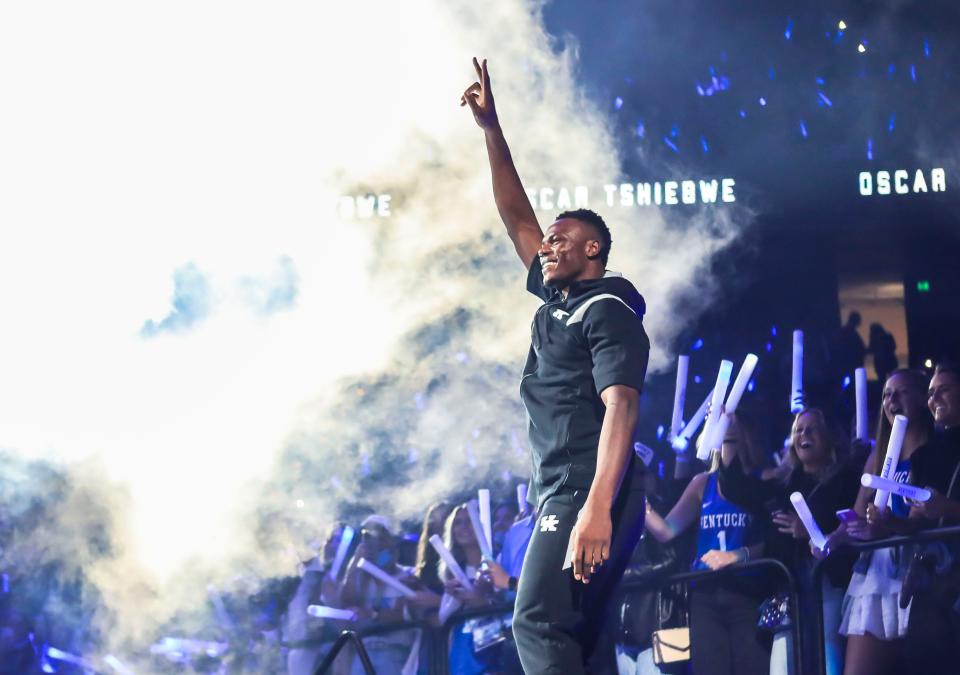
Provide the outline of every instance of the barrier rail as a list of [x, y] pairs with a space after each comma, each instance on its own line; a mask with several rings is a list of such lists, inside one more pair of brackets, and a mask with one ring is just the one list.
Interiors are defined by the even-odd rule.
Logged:
[[[432, 675], [450, 675], [448, 647], [452, 630], [467, 620], [488, 616], [499, 616], [513, 611], [513, 602], [462, 610], [450, 616], [441, 627], [432, 627], [420, 622], [372, 626], [356, 631], [343, 631], [320, 665], [314, 670], [314, 675], [322, 675], [327, 672], [343, 647], [350, 641], [354, 644], [367, 675], [376, 675], [369, 657], [362, 643], [362, 639], [369, 636], [404, 630], [422, 629], [426, 652], [430, 658], [428, 670]], [[798, 589], [795, 577], [783, 563], [771, 558], [761, 558], [739, 563], [717, 570], [688, 571], [669, 574], [655, 574], [642, 578], [622, 582], [616, 596], [618, 603], [628, 593], [669, 587], [675, 584], [724, 578], [757, 569], [772, 569], [785, 579], [790, 597], [791, 617], [791, 628], [796, 646], [800, 644], [800, 634], [803, 618], [800, 612]], [[799, 647], [793, 650], [794, 672], [803, 673], [802, 651]]]
[[[940, 541], [949, 539], [960, 538], [960, 526], [925, 530], [911, 535], [898, 536], [872, 541], [856, 541], [845, 544], [850, 548], [861, 551], [874, 550], [921, 542]], [[821, 580], [825, 561], [818, 561], [814, 564], [811, 574], [813, 591], [817, 609], [814, 613], [815, 634], [817, 650], [816, 674], [821, 675], [826, 675], [826, 658], [823, 631], [824, 623]]]

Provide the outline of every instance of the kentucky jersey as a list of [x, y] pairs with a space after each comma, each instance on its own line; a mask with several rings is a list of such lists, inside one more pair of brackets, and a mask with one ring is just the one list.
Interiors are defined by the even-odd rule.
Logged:
[[696, 556], [693, 566], [694, 570], [709, 569], [700, 558], [710, 550], [732, 551], [758, 543], [760, 537], [752, 515], [721, 496], [717, 488], [718, 482], [718, 472], [708, 474], [701, 506]]

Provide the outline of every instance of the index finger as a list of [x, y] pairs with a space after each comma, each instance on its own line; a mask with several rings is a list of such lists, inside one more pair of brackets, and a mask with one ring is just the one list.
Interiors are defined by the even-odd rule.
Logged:
[[483, 88], [485, 92], [489, 91], [490, 87], [490, 80], [487, 67], [487, 60], [483, 58], [482, 65], [482, 78]]

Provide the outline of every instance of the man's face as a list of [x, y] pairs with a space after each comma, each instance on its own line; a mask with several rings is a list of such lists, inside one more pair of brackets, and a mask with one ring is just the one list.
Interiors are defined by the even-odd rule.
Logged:
[[556, 288], [564, 288], [572, 281], [577, 279], [586, 269], [590, 261], [590, 256], [597, 256], [600, 251], [600, 244], [590, 226], [576, 219], [565, 218], [557, 221], [547, 228], [539, 252], [543, 273], [544, 284]]
[[937, 424], [948, 428], [960, 425], [960, 389], [952, 373], [938, 373], [932, 378], [928, 392], [928, 406]]

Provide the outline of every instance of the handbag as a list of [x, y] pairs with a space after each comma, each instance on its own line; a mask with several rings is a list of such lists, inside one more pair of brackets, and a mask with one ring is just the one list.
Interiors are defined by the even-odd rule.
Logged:
[[785, 592], [779, 592], [769, 597], [762, 602], [759, 609], [759, 617], [757, 623], [757, 628], [773, 633], [777, 633], [789, 629], [791, 625], [790, 612], [790, 595]]
[[652, 634], [653, 660], [656, 665], [660, 665], [690, 660], [690, 636], [689, 627], [675, 628], [663, 629], [656, 631]]
[[658, 611], [658, 630], [654, 631], [651, 636], [654, 663], [659, 666], [666, 664], [688, 661], [691, 656], [691, 651], [689, 621], [687, 610], [687, 592], [686, 585], [669, 589], [662, 589], [659, 594], [661, 606], [664, 601], [669, 601], [677, 610], [678, 618], [684, 626], [668, 628], [663, 628], [664, 613]]

